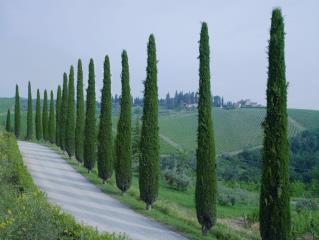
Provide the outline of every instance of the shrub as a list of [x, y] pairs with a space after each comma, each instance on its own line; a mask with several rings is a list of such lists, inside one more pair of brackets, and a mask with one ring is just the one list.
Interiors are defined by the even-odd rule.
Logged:
[[313, 211], [318, 209], [318, 208], [316, 200], [312, 199], [301, 199], [296, 202], [296, 209], [297, 213], [300, 213], [308, 211]]
[[164, 178], [167, 183], [168, 184], [174, 188], [179, 191], [185, 191], [187, 190], [190, 183], [190, 179], [185, 173], [176, 171], [176, 169], [172, 169], [170, 170], [165, 170], [162, 174]]

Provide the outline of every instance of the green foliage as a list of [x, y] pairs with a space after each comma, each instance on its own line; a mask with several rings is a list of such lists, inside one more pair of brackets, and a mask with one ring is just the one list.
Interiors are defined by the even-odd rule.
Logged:
[[68, 103], [68, 78], [66, 73], [64, 73], [63, 76], [63, 84], [62, 95], [61, 110], [59, 115], [60, 121], [60, 146], [62, 150], [66, 150], [66, 132], [67, 130], [66, 125], [67, 121]]
[[67, 112], [66, 125], [66, 138], [65, 140], [66, 150], [69, 156], [70, 157], [74, 155], [75, 151], [75, 112], [74, 105], [75, 107], [74, 92], [74, 69], [71, 65], [69, 77], [68, 92], [68, 102], [67, 106], [68, 108]]
[[110, 57], [106, 56], [104, 62], [104, 73], [102, 93], [101, 102], [101, 106], [100, 121], [98, 137], [98, 157], [97, 161], [98, 169], [98, 173], [99, 177], [105, 181], [112, 177], [113, 169], [113, 157], [112, 122], [112, 106], [111, 83], [111, 78], [109, 58]]
[[115, 146], [116, 150], [115, 171], [116, 183], [118, 187], [122, 192], [126, 192], [129, 188], [131, 184], [132, 178], [132, 174], [131, 169], [132, 165], [131, 134], [131, 98], [129, 80], [129, 71], [128, 58], [125, 49], [122, 53], [122, 71], [121, 75], [122, 91], [120, 103], [121, 108], [120, 113], [117, 129], [117, 134]]
[[289, 194], [288, 163], [289, 154], [288, 143], [288, 129], [287, 106], [287, 86], [285, 74], [284, 43], [284, 24], [282, 15], [280, 9], [274, 9], [272, 15], [269, 46], [268, 52], [269, 56], [267, 91], [267, 112], [265, 120], [263, 124], [264, 130], [264, 145], [263, 152], [262, 175], [261, 191], [260, 198], [260, 231], [262, 239], [276, 239], [285, 240], [291, 239], [290, 199]]
[[141, 155], [140, 153], [139, 170], [139, 179], [140, 197], [146, 204], [149, 209], [157, 198], [159, 189], [159, 139], [158, 116], [158, 98], [157, 75], [157, 68], [156, 47], [154, 35], [150, 34], [147, 50], [148, 55], [147, 59], [146, 80], [144, 83], [145, 90], [144, 91], [144, 100], [142, 124], [140, 147]]
[[5, 127], [7, 132], [11, 132], [12, 128], [11, 127], [11, 115], [10, 110], [9, 108], [7, 112], [6, 123], [6, 127]]
[[210, 73], [210, 54], [208, 30], [207, 24], [203, 22], [200, 36], [199, 57], [200, 64], [199, 67], [199, 91], [198, 114], [197, 148], [196, 155], [197, 160], [196, 175], [196, 184], [195, 197], [197, 217], [199, 222], [202, 226], [204, 236], [210, 228], [215, 225], [216, 221], [216, 176], [215, 147], [213, 127], [211, 108]]
[[314, 211], [318, 209], [318, 204], [316, 200], [314, 199], [301, 199], [296, 202], [296, 212], [299, 213], [307, 211]]
[[77, 73], [77, 99], [76, 104], [77, 102], [76, 109], [76, 117], [75, 138], [75, 154], [76, 158], [79, 162], [83, 162], [83, 153], [84, 147], [83, 143], [84, 139], [84, 129], [85, 119], [84, 106], [83, 85], [83, 76], [82, 63], [81, 59], [78, 60]]
[[32, 140], [33, 136], [33, 116], [32, 103], [32, 99], [31, 84], [29, 80], [28, 85], [28, 101], [27, 118], [27, 133], [26, 140]]
[[43, 135], [43, 131], [41, 112], [41, 106], [40, 93], [39, 89], [37, 89], [37, 93], [36, 108], [35, 125], [36, 123], [36, 138], [38, 141], [42, 140]]
[[56, 135], [55, 139], [56, 143], [57, 146], [61, 146], [61, 130], [60, 132], [61, 124], [61, 108], [62, 100], [61, 91], [61, 87], [59, 84], [57, 91], [56, 109]]
[[177, 171], [177, 169], [168, 169], [164, 171], [163, 170], [162, 174], [166, 182], [172, 187], [179, 191], [186, 191], [188, 188], [190, 184], [191, 180], [189, 176], [187, 176], [187, 174], [183, 172]]
[[259, 219], [259, 214], [258, 209], [256, 209], [250, 213], [246, 214], [243, 215], [243, 218], [245, 227], [250, 228], [251, 228], [253, 224], [257, 223]]
[[301, 212], [293, 215], [292, 220], [292, 240], [307, 239], [318, 239], [319, 235], [319, 211], [311, 212], [313, 211], [303, 211]]
[[43, 107], [42, 116], [43, 133], [43, 137], [45, 141], [48, 141], [49, 139], [49, 131], [48, 127], [49, 122], [48, 121], [48, 101], [47, 90], [45, 90], [44, 93]]
[[93, 59], [90, 59], [89, 68], [89, 75], [87, 93], [86, 115], [85, 124], [84, 150], [84, 166], [90, 171], [94, 168], [95, 164], [96, 156], [96, 106], [95, 85], [95, 81], [94, 64]]
[[53, 91], [51, 89], [50, 98], [50, 105], [49, 122], [49, 140], [51, 143], [55, 143], [55, 136], [56, 132], [55, 131], [55, 125], [56, 121], [55, 116], [55, 111]]
[[20, 105], [19, 88], [17, 84], [16, 86], [15, 103], [15, 116], [14, 114], [15, 118], [14, 119], [15, 125], [14, 132], [15, 130], [15, 135], [18, 139], [20, 136], [20, 120], [21, 122], [20, 117]]
[[136, 117], [135, 127], [134, 128], [132, 134], [132, 170], [138, 172], [138, 168], [140, 155], [140, 140], [141, 136], [140, 121], [139, 117]]

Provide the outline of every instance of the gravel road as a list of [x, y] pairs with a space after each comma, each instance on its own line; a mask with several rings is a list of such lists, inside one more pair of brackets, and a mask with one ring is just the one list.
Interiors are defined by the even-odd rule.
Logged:
[[19, 141], [18, 144], [25, 163], [37, 186], [47, 194], [49, 201], [59, 206], [65, 211], [73, 215], [78, 222], [95, 227], [100, 231], [120, 233], [125, 233], [130, 239], [143, 240], [186, 240], [186, 238], [179, 234], [174, 232], [162, 225], [133, 211], [118, 201], [103, 193], [76, 171], [54, 151], [44, 146], [29, 142]]

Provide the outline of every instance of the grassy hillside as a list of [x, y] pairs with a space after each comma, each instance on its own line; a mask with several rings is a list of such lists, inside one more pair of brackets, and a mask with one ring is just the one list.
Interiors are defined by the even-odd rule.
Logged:
[[[218, 154], [240, 150], [246, 148], [257, 146], [262, 144], [262, 130], [261, 125], [265, 115], [265, 109], [243, 109], [225, 110], [214, 107], [213, 114], [217, 153]], [[159, 114], [160, 140], [161, 154], [165, 154], [174, 153], [182, 149], [186, 151], [196, 151], [197, 111], [179, 111], [160, 109]], [[289, 119], [289, 136], [292, 137], [302, 131], [307, 129], [311, 130], [319, 128], [319, 111], [310, 110], [288, 109]], [[14, 98], [0, 98], [0, 123], [3, 127], [6, 117], [7, 108], [14, 109]], [[22, 113], [22, 124], [21, 129], [23, 135], [26, 131], [26, 113]], [[113, 123], [114, 130], [116, 128], [116, 117], [119, 111], [116, 107], [113, 112], [115, 116]], [[26, 99], [21, 99], [22, 110], [26, 111], [26, 107], [27, 103]], [[133, 112], [141, 112], [141, 108], [134, 108]]]
[[[215, 108], [213, 110], [214, 125], [216, 142], [217, 153], [222, 153], [234, 151], [255, 146], [262, 144], [262, 130], [261, 125], [265, 115], [265, 109], [244, 109], [226, 110]], [[167, 137], [178, 144], [184, 149], [190, 151], [195, 151], [196, 147], [197, 114], [195, 111], [191, 112], [181, 111], [183, 112], [177, 112], [167, 111], [166, 113], [162, 113], [159, 120], [160, 128], [160, 132]], [[289, 137], [293, 137], [298, 133], [306, 129], [310, 129], [319, 128], [319, 111], [305, 110], [297, 110], [293, 109], [288, 111], [289, 117]]]

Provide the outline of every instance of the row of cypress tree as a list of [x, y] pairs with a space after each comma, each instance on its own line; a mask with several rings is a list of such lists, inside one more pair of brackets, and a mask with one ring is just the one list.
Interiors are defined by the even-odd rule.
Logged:
[[[43, 139], [55, 143], [68, 153], [69, 157], [75, 156], [79, 162], [83, 162], [89, 172], [93, 169], [97, 158], [98, 175], [104, 182], [111, 178], [114, 168], [117, 187], [124, 193], [129, 189], [132, 181], [132, 175], [131, 98], [129, 78], [129, 68], [127, 52], [123, 50], [122, 55], [122, 68], [121, 79], [122, 87], [120, 116], [118, 122], [116, 139], [113, 145], [112, 128], [112, 112], [111, 77], [109, 57], [105, 56], [104, 65], [104, 71], [99, 128], [96, 137], [96, 104], [94, 62], [90, 59], [87, 94], [86, 111], [84, 111], [83, 82], [82, 62], [78, 59], [77, 82], [76, 113], [75, 120], [74, 79], [74, 67], [70, 67], [69, 82], [66, 72], [63, 76], [63, 89], [58, 85], [57, 100], [55, 106], [56, 114], [54, 118], [54, 99], [52, 90], [50, 97], [50, 113], [48, 117], [47, 90], [44, 91], [43, 111], [41, 119], [40, 94], [37, 90], [36, 113], [36, 139]], [[281, 9], [274, 9], [272, 15], [268, 53], [269, 64], [268, 69], [267, 94], [267, 114], [263, 124], [264, 130], [264, 139], [262, 173], [260, 201], [260, 231], [262, 239], [275, 239], [286, 240], [290, 239], [290, 211], [288, 169], [287, 102], [287, 84], [285, 74], [284, 41], [284, 24]], [[205, 236], [216, 222], [216, 198], [217, 194], [215, 148], [211, 104], [210, 63], [210, 55], [208, 27], [204, 21], [201, 29], [199, 45], [199, 91], [198, 112], [196, 185], [195, 198], [197, 217]], [[159, 149], [157, 66], [155, 37], [150, 35], [147, 48], [147, 58], [146, 79], [144, 83], [144, 101], [141, 136], [139, 144], [139, 178], [140, 198], [146, 203], [147, 209], [151, 209], [152, 205], [157, 198], [159, 187]], [[27, 139], [32, 139], [32, 105], [31, 86], [29, 81], [28, 93]], [[20, 137], [20, 114], [19, 89], [16, 85], [15, 120], [15, 136]], [[8, 110], [6, 126], [7, 131], [11, 131], [10, 109]]]

